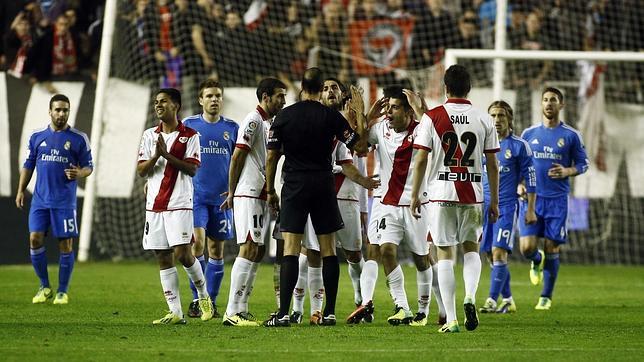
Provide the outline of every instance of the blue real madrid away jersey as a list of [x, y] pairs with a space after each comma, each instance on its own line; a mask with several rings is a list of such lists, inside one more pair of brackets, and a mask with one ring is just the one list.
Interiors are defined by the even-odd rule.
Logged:
[[[499, 205], [516, 203], [517, 199], [517, 186], [521, 180], [525, 180], [527, 192], [531, 193], [535, 193], [535, 170], [532, 163], [532, 152], [526, 141], [510, 133], [510, 135], [500, 141], [500, 152], [496, 154], [499, 164]], [[483, 168], [484, 172], [483, 184], [485, 200], [489, 200], [490, 194], [486, 168]]]
[[194, 203], [208, 205], [221, 205], [225, 199], [221, 194], [228, 191], [228, 178], [229, 168], [239, 127], [234, 121], [221, 116], [218, 122], [212, 123], [205, 120], [202, 115], [195, 115], [184, 119], [184, 125], [197, 131], [199, 134], [201, 150], [201, 165], [193, 178], [194, 192]]
[[77, 180], [68, 180], [63, 171], [73, 165], [83, 168], [88, 167], [93, 167], [90, 145], [86, 134], [71, 127], [61, 131], [55, 131], [48, 127], [34, 131], [30, 137], [28, 147], [28, 155], [23, 167], [37, 172], [35, 189], [31, 204], [32, 208], [76, 208], [76, 200]]
[[531, 147], [536, 175], [537, 186], [536, 190], [537, 196], [553, 198], [556, 197], [566, 197], [570, 190], [570, 186], [568, 178], [562, 179], [553, 179], [548, 176], [548, 170], [556, 163], [566, 167], [574, 166], [577, 170], [579, 174], [586, 172], [588, 165], [588, 160], [581, 136], [575, 129], [560, 122], [558, 126], [551, 128], [540, 125], [534, 126], [525, 130], [521, 137], [526, 140]]

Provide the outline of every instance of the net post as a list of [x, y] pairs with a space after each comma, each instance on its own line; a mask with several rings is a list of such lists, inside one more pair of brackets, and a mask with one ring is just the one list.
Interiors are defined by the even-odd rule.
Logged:
[[118, 0], [106, 0], [99, 61], [97, 76], [95, 99], [93, 110], [91, 140], [93, 158], [95, 162], [93, 176], [86, 179], [85, 194], [83, 202], [83, 210], [80, 231], [78, 261], [83, 262], [88, 261], [92, 232], [93, 210], [96, 196], [95, 192], [97, 179], [96, 164], [99, 158], [100, 146], [103, 125], [102, 120], [106, 89], [108, 84], [111, 60], [112, 43], [117, 11], [116, 4]]
[[[507, 27], [507, 0], [497, 0], [497, 10], [495, 28], [495, 51], [501, 52], [506, 49], [506, 43], [507, 35], [506, 31]], [[495, 100], [501, 99], [503, 89], [503, 85], [505, 70], [505, 60], [496, 57], [493, 62], [493, 66], [494, 70], [493, 75], [493, 95]]]

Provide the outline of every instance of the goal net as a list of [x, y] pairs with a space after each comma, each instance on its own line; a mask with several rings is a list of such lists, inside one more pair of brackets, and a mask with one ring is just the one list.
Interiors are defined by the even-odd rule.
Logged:
[[[368, 100], [374, 101], [381, 87], [395, 83], [421, 90], [430, 104], [442, 102], [443, 57], [447, 48], [476, 49], [494, 49], [494, 27], [496, 12], [493, 1], [317, 0], [118, 0], [111, 60], [110, 86], [114, 79], [148, 90], [147, 99], [122, 91], [116, 94], [139, 104], [142, 130], [155, 124], [149, 97], [151, 91], [160, 87], [177, 87], [183, 94], [182, 117], [198, 113], [197, 85], [208, 76], [219, 79], [224, 87], [224, 115], [239, 122], [255, 105], [254, 86], [265, 76], [276, 76], [288, 83], [291, 100], [298, 94], [297, 81], [307, 67], [318, 66], [329, 75], [347, 83], [363, 83]], [[565, 121], [591, 133], [586, 138], [587, 147], [595, 152], [591, 174], [575, 179], [575, 197], [571, 202], [571, 240], [562, 257], [572, 261], [588, 263], [642, 263], [642, 191], [635, 186], [642, 165], [641, 130], [642, 83], [642, 62], [578, 63], [574, 61], [533, 61], [528, 58], [506, 62], [502, 95], [515, 107], [517, 133], [539, 118], [539, 90], [546, 85], [561, 87], [566, 94]], [[511, 1], [504, 17], [507, 21], [507, 49], [589, 50], [643, 50], [641, 6], [628, 6], [627, 2], [577, 1], [541, 2]], [[144, 180], [135, 176], [135, 164], [123, 164], [119, 171], [101, 174], [101, 182], [119, 183], [123, 177], [133, 180], [126, 185], [127, 195], [107, 196], [99, 191], [93, 208], [92, 251], [94, 257], [137, 258], [150, 256], [141, 249], [142, 226], [144, 222]], [[471, 98], [484, 109], [492, 101], [494, 72], [491, 59], [457, 58], [473, 73], [474, 87]], [[128, 128], [107, 126], [104, 132], [116, 143], [102, 142], [102, 147], [126, 147], [119, 138], [136, 132]], [[601, 97], [580, 91], [583, 84]], [[583, 113], [599, 119], [581, 122]], [[122, 109], [121, 114], [129, 117], [130, 109]], [[602, 162], [607, 171], [599, 170], [597, 162]], [[600, 87], [596, 83], [594, 74], [601, 78]]]

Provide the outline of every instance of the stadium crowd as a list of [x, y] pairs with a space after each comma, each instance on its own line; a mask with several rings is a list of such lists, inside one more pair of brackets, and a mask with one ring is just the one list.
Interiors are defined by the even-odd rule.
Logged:
[[[411, 44], [405, 69], [423, 70], [441, 62], [446, 48], [494, 48], [495, 0], [464, 0], [449, 2], [442, 0], [249, 0], [233, 1], [211, 0], [119, 0], [113, 62], [114, 75], [127, 79], [152, 82], [156, 85], [178, 87], [192, 95], [198, 79], [213, 77], [228, 85], [252, 86], [264, 76], [276, 74], [290, 85], [290, 80], [299, 79], [307, 66], [317, 66], [344, 82], [352, 82], [357, 76], [351, 63], [356, 54], [350, 43], [349, 28], [354, 22], [384, 19], [412, 19]], [[50, 80], [93, 74], [96, 67], [101, 33], [104, 1], [54, 0], [0, 1], [0, 30], [2, 37], [0, 48], [0, 67], [16, 77], [23, 77], [33, 82], [43, 82], [53, 92]], [[508, 48], [531, 50], [644, 50], [643, 9], [633, 0], [578, 0], [560, 1], [510, 0], [508, 10]], [[554, 65], [544, 62], [510, 67], [507, 87], [524, 93], [536, 87], [555, 72], [561, 80], [571, 80], [576, 68], [571, 64]], [[490, 85], [485, 61], [470, 61], [466, 66], [472, 70], [475, 85]], [[380, 87], [400, 82], [400, 75], [388, 74], [378, 77]]]

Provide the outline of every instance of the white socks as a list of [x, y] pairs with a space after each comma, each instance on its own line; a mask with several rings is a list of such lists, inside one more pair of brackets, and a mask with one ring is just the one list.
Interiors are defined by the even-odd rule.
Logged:
[[231, 282], [227, 308], [226, 309], [226, 315], [231, 317], [241, 311], [240, 306], [241, 301], [246, 289], [246, 284], [251, 267], [253, 263], [245, 258], [237, 257], [233, 265], [231, 272]]
[[464, 282], [465, 286], [465, 300], [470, 303], [474, 304], [482, 267], [480, 256], [477, 252], [469, 252], [464, 254], [463, 275]]
[[367, 260], [362, 268], [362, 272], [360, 276], [361, 294], [362, 304], [365, 305], [370, 301], [372, 301], [376, 283], [378, 276], [378, 264], [373, 260]]
[[399, 264], [387, 277], [388, 283], [389, 283], [390, 293], [396, 306], [401, 307], [406, 311], [410, 310], [406, 294], [404, 287], [404, 275]]
[[438, 278], [440, 290], [446, 312], [447, 322], [449, 323], [457, 319], [455, 308], [455, 277], [453, 267], [453, 260], [439, 260], [437, 263]]
[[300, 253], [298, 263], [299, 261], [299, 270], [298, 279], [295, 287], [293, 293], [293, 310], [298, 312], [303, 313], [304, 300], [308, 283], [308, 260], [306, 256]]
[[446, 316], [446, 313], [441, 294], [439, 286], [438, 277], [438, 269], [437, 264], [433, 264], [431, 268], [432, 268], [432, 290], [436, 300], [438, 307], [439, 312], [439, 316]]
[[246, 290], [242, 298], [239, 306], [240, 312], [248, 312], [248, 301], [254, 287], [254, 283], [256, 278], [257, 272], [258, 266], [259, 268], [259, 263], [253, 262], [251, 264], [246, 283]]
[[183, 314], [181, 304], [179, 290], [179, 281], [176, 266], [168, 269], [160, 270], [160, 278], [162, 287], [168, 306], [169, 310], [174, 314], [182, 318], [183, 318]]
[[429, 315], [429, 307], [431, 296], [431, 292], [432, 276], [433, 272], [431, 267], [423, 271], [417, 271], [417, 279], [418, 301], [418, 312], [423, 313], [427, 316]]
[[362, 258], [359, 263], [353, 263], [347, 260], [348, 266], [348, 271], [352, 284], [354, 291], [354, 304], [361, 304], [361, 296], [360, 281], [362, 269], [364, 264], [364, 260]]
[[280, 307], [280, 280], [281, 264], [275, 262], [273, 268], [273, 281], [274, 291], [276, 299], [276, 304], [278, 310]]
[[310, 294], [310, 305], [311, 315], [316, 311], [322, 311], [323, 304], [325, 291], [323, 281], [322, 268], [317, 268], [309, 267], [308, 270], [309, 292]]
[[184, 268], [197, 290], [198, 298], [207, 298], [208, 296], [204, 274], [201, 265], [196, 258], [192, 266], [188, 267], [184, 267]]

